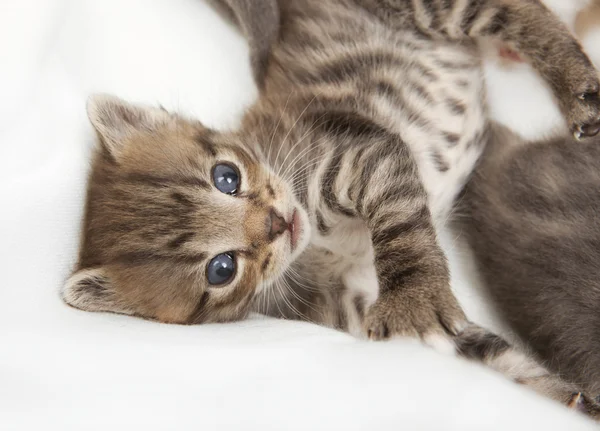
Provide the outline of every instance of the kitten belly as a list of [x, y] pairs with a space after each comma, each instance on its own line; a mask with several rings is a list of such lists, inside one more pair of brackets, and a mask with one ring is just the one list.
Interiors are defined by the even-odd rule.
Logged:
[[[425, 105], [416, 95], [413, 102], [409, 99], [411, 109], [407, 110], [384, 99], [377, 100], [375, 106], [380, 116], [391, 119], [391, 128], [397, 132], [410, 148], [417, 164], [423, 184], [428, 194], [430, 207], [437, 227], [445, 222], [456, 197], [466, 182], [483, 150], [485, 141], [484, 133], [486, 126], [485, 90], [481, 67], [478, 63], [472, 67], [459, 69], [436, 69], [436, 82], [421, 83], [427, 92], [429, 100]], [[472, 57], [466, 53], [458, 51], [456, 62], [473, 62]], [[400, 88], [404, 85], [401, 70], [396, 78]]]
[[476, 164], [483, 150], [484, 143], [480, 141], [481, 136], [477, 134], [467, 138], [476, 141], [472, 145], [467, 139], [464, 145], [445, 155], [448, 165], [448, 169], [441, 173], [437, 166], [433, 155], [426, 154], [416, 157], [423, 184], [428, 194], [429, 206], [437, 229], [443, 227], [447, 220], [453, 207], [456, 198], [466, 183]]
[[433, 127], [425, 131], [431, 138], [424, 140], [420, 137], [407, 138], [407, 143], [412, 151], [417, 163], [423, 184], [429, 196], [429, 204], [436, 226], [441, 227], [446, 221], [456, 198], [468, 179], [484, 149], [485, 139], [486, 116], [484, 99], [485, 91], [480, 67], [470, 70], [463, 70], [461, 79], [470, 85], [463, 87], [457, 86], [455, 74], [442, 75], [439, 82], [440, 88], [448, 88], [447, 93], [452, 92], [452, 99], [460, 103], [461, 109], [450, 108], [445, 100], [432, 107]]

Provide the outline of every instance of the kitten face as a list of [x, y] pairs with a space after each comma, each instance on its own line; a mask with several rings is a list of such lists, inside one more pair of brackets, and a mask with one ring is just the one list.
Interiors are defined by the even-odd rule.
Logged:
[[109, 96], [95, 96], [88, 105], [89, 116], [100, 137], [100, 146], [94, 159], [89, 185], [79, 269], [68, 281], [63, 291], [64, 300], [73, 306], [90, 311], [108, 311], [137, 315], [166, 322], [194, 323], [240, 319], [245, 315], [256, 293], [276, 279], [305, 248], [310, 234], [307, 214], [297, 201], [290, 186], [263, 164], [258, 142], [247, 142], [235, 134], [220, 134], [193, 122], [157, 109], [141, 109]]

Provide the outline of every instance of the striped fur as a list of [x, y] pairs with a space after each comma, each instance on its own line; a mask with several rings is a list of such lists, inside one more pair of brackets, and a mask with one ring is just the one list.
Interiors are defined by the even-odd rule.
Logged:
[[[572, 388], [494, 336], [470, 324], [450, 290], [448, 266], [435, 232], [445, 221], [454, 200], [474, 166], [488, 138], [489, 125], [477, 41], [490, 36], [517, 47], [552, 87], [570, 129], [579, 137], [595, 134], [600, 117], [596, 71], [565, 27], [536, 0], [283, 0], [257, 3], [256, 15], [268, 4], [279, 9], [271, 14], [279, 21], [242, 22], [255, 19], [247, 1], [226, 0], [223, 7], [249, 37], [255, 71], [261, 91], [259, 100], [246, 114], [240, 130], [224, 133], [209, 130], [194, 121], [105, 97], [92, 99], [88, 109], [101, 141], [92, 170], [79, 268], [62, 292], [66, 302], [85, 310], [122, 312], [170, 322], [191, 323], [240, 319], [251, 309], [282, 317], [305, 319], [377, 340], [402, 335], [452, 340], [461, 355], [479, 360], [555, 399], [579, 406], [588, 402], [584, 395], [571, 400]], [[210, 286], [204, 270], [211, 257], [224, 252], [234, 253], [238, 266], [234, 278], [225, 286]], [[224, 161], [237, 167], [243, 181], [236, 196], [221, 195], [213, 187], [211, 173], [215, 164]], [[280, 214], [291, 229], [276, 237], [269, 236], [269, 213]], [[265, 42], [271, 46], [265, 58]]]

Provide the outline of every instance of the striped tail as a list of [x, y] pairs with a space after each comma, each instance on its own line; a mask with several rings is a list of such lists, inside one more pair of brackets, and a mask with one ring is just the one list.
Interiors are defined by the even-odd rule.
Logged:
[[462, 357], [480, 362], [501, 373], [515, 382], [529, 387], [541, 395], [555, 400], [596, 420], [600, 420], [600, 407], [593, 398], [583, 393], [577, 386], [562, 379], [556, 374], [552, 373], [538, 363], [530, 356], [512, 346], [502, 338], [474, 324], [470, 323], [467, 327], [454, 338], [457, 352]]

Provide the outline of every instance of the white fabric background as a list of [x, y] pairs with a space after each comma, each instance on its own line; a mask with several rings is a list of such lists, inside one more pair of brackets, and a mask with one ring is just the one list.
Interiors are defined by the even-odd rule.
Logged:
[[[133, 101], [156, 103], [196, 116], [211, 127], [233, 126], [256, 95], [248, 66], [246, 42], [200, 0], [1, 0], [0, 9], [0, 429], [77, 429], [217, 429], [472, 430], [539, 429], [592, 429], [592, 424], [476, 365], [441, 355], [410, 340], [377, 344], [357, 341], [346, 335], [307, 324], [257, 318], [236, 324], [187, 327], [163, 325], [115, 315], [84, 313], [64, 306], [57, 293], [75, 261], [89, 150], [93, 136], [84, 111], [86, 96], [93, 91], [111, 92]], [[493, 115], [530, 137], [539, 136], [560, 121], [547, 93], [525, 66], [507, 72], [491, 64], [488, 69]], [[466, 252], [459, 252], [460, 238], [448, 237], [445, 241], [453, 263], [454, 285], [469, 314], [478, 322], [501, 329], [477, 291]], [[600, 32], [589, 35], [585, 44], [600, 61]], [[572, 5], [571, 0], [553, 0], [558, 6]], [[571, 19], [567, 8], [563, 10], [564, 19]]]

